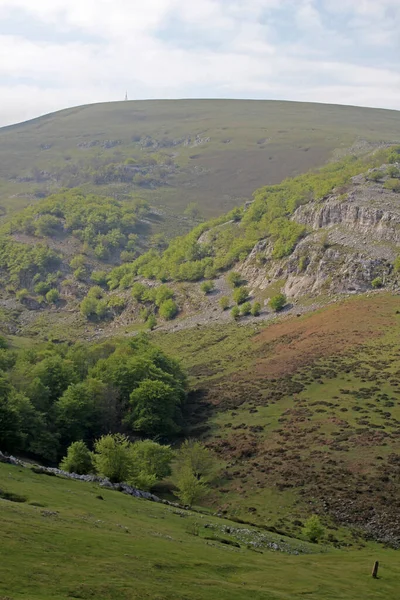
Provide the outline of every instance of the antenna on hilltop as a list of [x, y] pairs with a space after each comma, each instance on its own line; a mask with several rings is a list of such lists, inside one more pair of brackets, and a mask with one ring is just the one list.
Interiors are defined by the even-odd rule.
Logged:
[[128, 93], [126, 90], [125, 101], [128, 101]]

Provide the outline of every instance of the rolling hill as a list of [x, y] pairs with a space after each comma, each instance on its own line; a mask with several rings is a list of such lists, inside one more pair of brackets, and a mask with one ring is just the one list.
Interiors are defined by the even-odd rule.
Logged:
[[240, 204], [262, 185], [278, 183], [283, 179], [323, 164], [337, 151], [341, 152], [354, 145], [355, 151], [363, 150], [369, 143], [400, 142], [400, 114], [395, 111], [328, 105], [270, 101], [215, 100], [180, 100], [176, 101], [137, 101], [92, 105], [69, 109], [24, 123], [0, 129], [0, 203], [4, 218], [35, 200], [63, 187], [82, 187], [87, 191], [129, 199], [134, 193], [159, 208], [165, 221], [162, 227], [171, 235], [190, 226], [179, 218], [188, 204], [196, 203], [202, 215], [207, 218], [219, 215]]

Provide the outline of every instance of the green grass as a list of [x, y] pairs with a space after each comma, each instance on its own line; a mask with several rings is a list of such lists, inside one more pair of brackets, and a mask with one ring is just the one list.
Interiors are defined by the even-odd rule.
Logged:
[[[240, 548], [220, 543], [220, 538], [232, 540], [232, 536], [215, 534], [214, 530], [205, 529], [203, 525], [242, 527], [228, 521], [194, 513], [184, 516], [173, 508], [136, 499], [89, 484], [35, 474], [27, 469], [0, 464], [0, 485], [13, 493], [27, 495], [27, 502], [22, 504], [0, 499], [0, 521], [2, 537], [2, 559], [0, 565], [0, 597], [15, 600], [63, 600], [71, 598], [118, 600], [148, 599], [159, 600], [194, 599], [198, 600], [255, 598], [272, 600], [293, 599], [307, 597], [317, 600], [396, 599], [400, 572], [396, 552], [371, 544], [361, 551], [342, 551], [311, 545], [301, 544], [310, 554], [292, 555], [263, 549], [261, 553], [250, 550], [242, 543]], [[374, 580], [369, 573], [376, 559], [381, 561], [380, 579]], [[193, 521], [199, 523], [199, 536], [191, 535]], [[286, 540], [295, 547], [298, 542]]]
[[368, 508], [372, 502], [381, 522], [374, 535], [382, 535], [383, 529], [398, 540], [400, 532], [396, 524], [395, 502], [399, 491], [398, 466], [393, 457], [399, 454], [400, 396], [400, 356], [398, 349], [400, 317], [396, 312], [400, 305], [398, 295], [381, 294], [345, 300], [299, 318], [282, 316], [277, 323], [244, 327], [233, 324], [166, 334], [154, 334], [157, 343], [180, 358], [189, 371], [189, 381], [194, 392], [189, 401], [188, 412], [192, 435], [200, 435], [217, 453], [224, 467], [222, 479], [210, 500], [211, 507], [222, 506], [229, 514], [274, 526], [294, 534], [299, 533], [293, 521], [304, 519], [313, 510], [335, 517], [331, 532], [341, 543], [359, 544], [340, 529], [340, 524], [348, 521], [362, 525], [368, 523]]

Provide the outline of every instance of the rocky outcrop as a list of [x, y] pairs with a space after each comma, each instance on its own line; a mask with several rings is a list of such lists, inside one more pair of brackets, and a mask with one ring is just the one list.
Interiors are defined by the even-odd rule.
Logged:
[[388, 241], [396, 244], [400, 243], [400, 214], [379, 208], [370, 207], [357, 204], [350, 199], [343, 201], [333, 198], [321, 205], [311, 204], [299, 208], [294, 215], [293, 219], [300, 223], [308, 226], [314, 230], [325, 228], [330, 228], [340, 225], [353, 231], [369, 236], [378, 241]]
[[240, 269], [253, 290], [279, 286], [290, 299], [308, 296], [360, 293], [373, 289], [373, 284], [397, 289], [400, 279], [392, 266], [400, 250], [400, 195], [385, 189], [382, 183], [369, 182], [363, 174], [353, 179], [350, 190], [345, 194], [334, 194], [318, 202], [311, 202], [298, 208], [291, 219], [307, 227], [307, 233], [288, 258], [277, 260], [273, 257], [273, 241], [263, 240], [257, 243]]

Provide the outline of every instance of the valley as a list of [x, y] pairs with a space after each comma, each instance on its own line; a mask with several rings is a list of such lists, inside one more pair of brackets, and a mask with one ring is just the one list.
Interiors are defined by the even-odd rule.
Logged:
[[[400, 459], [400, 116], [396, 111], [282, 102], [212, 100], [127, 102], [78, 107], [0, 130], [0, 450], [28, 462], [26, 466], [0, 461], [0, 519], [7, 552], [0, 566], [0, 600], [75, 598], [245, 598], [313, 598], [317, 600], [398, 597]], [[47, 476], [40, 465], [58, 466], [75, 443], [82, 443], [88, 472], [109, 478], [99, 447], [102, 440], [136, 461], [125, 472], [130, 484], [158, 495], [160, 503], [133, 498], [98, 484]], [[180, 452], [193, 442], [208, 467], [185, 471]], [[167, 466], [158, 472], [153, 459], [143, 457], [146, 450], [166, 453]], [[374, 560], [382, 561], [382, 573], [376, 581], [369, 574]], [[315, 539], [306, 532], [310, 517], [321, 528]], [[182, 501], [185, 476], [196, 493]], [[27, 568], [19, 575], [21, 560]]]

